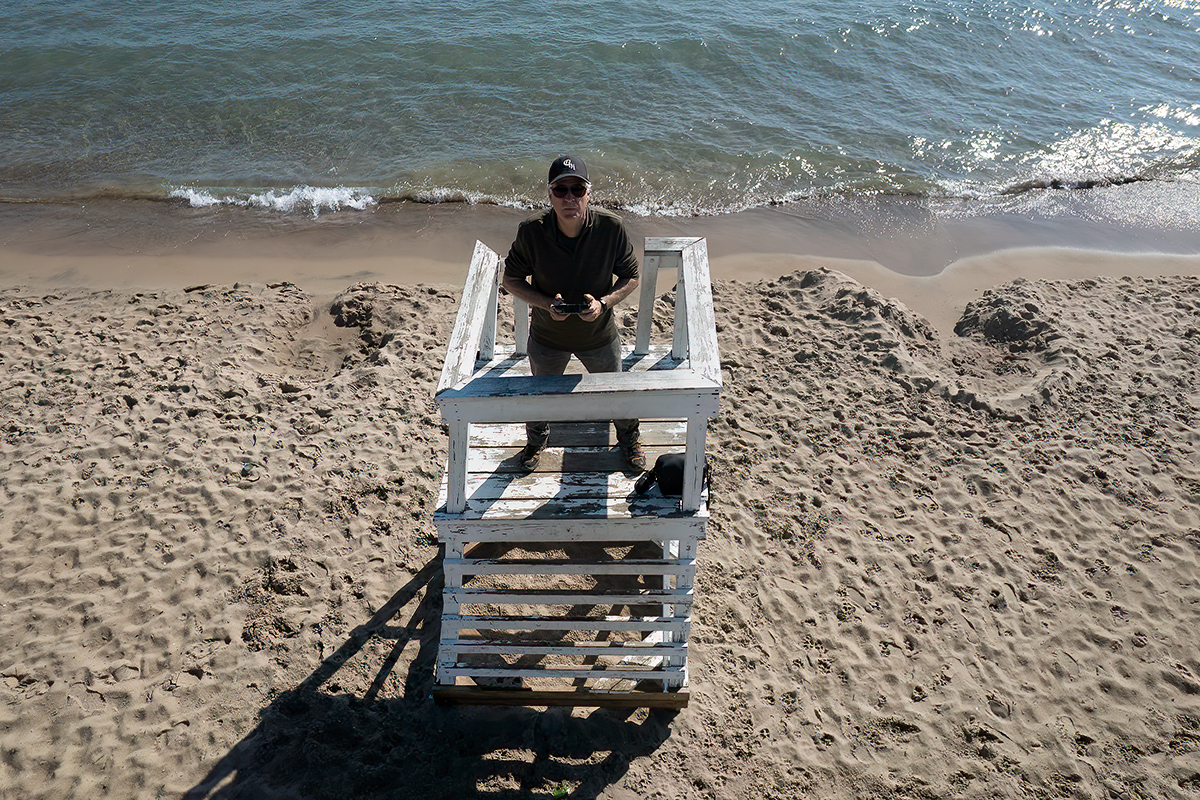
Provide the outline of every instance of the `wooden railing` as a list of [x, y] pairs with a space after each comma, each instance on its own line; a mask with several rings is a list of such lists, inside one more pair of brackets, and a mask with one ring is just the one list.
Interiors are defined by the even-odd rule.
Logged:
[[[702, 503], [704, 451], [707, 420], [717, 414], [721, 377], [706, 246], [704, 238], [646, 238], [634, 356], [649, 354], [658, 270], [675, 268], [677, 275], [671, 357], [675, 363], [670, 369], [542, 377], [512, 376], [495, 367], [497, 355], [497, 316], [501, 258], [481, 242], [477, 242], [435, 398], [449, 427], [449, 453], [445, 513], [461, 514], [466, 505], [468, 429], [471, 423], [619, 419], [683, 419], [687, 421], [685, 472], [681, 511], [694, 513]], [[505, 351], [515, 356], [524, 355], [528, 326], [528, 306], [514, 298], [515, 340]]]

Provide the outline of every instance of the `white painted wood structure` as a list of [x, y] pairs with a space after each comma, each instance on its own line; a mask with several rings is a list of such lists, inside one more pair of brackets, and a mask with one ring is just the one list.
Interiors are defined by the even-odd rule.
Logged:
[[[449, 429], [449, 458], [434, 525], [445, 548], [443, 611], [434, 695], [441, 702], [681, 707], [687, 703], [687, 650], [698, 541], [704, 537], [708, 514], [703, 459], [707, 421], [717, 414], [721, 379], [705, 239], [699, 238], [647, 238], [634, 345], [625, 347], [622, 373], [531, 377], [525, 354], [529, 306], [514, 297], [514, 342], [496, 342], [501, 258], [480, 242], [476, 246], [435, 398]], [[639, 418], [648, 462], [665, 452], [686, 452], [683, 498], [664, 497], [657, 488], [639, 497], [632, 490], [637, 474], [626, 472], [610, 431], [613, 418]], [[657, 275], [662, 268], [676, 271], [674, 324], [669, 343], [652, 341]], [[551, 439], [537, 470], [526, 474], [519, 465], [526, 421], [551, 420]]]

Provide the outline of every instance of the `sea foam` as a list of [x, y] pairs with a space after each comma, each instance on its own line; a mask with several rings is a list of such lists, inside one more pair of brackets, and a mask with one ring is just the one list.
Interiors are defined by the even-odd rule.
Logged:
[[286, 190], [272, 189], [242, 197], [234, 195], [219, 195], [207, 190], [190, 187], [182, 187], [171, 190], [168, 195], [174, 199], [184, 200], [190, 207], [200, 208], [220, 205], [267, 209], [283, 213], [304, 212], [317, 216], [323, 211], [337, 211], [345, 209], [364, 210], [378, 204], [377, 199], [365, 189], [348, 187], [317, 187], [302, 185]]

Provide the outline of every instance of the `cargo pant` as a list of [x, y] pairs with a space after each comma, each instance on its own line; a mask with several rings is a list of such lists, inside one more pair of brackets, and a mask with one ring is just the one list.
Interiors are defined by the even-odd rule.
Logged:
[[[621, 351], [619, 338], [614, 337], [610, 344], [592, 350], [573, 352], [559, 350], [543, 346], [530, 338], [527, 347], [531, 371], [534, 376], [554, 376], [563, 374], [572, 355], [579, 359], [589, 373], [621, 372]], [[619, 444], [624, 445], [639, 440], [639, 421], [635, 419], [613, 420]], [[536, 447], [544, 447], [549, 437], [549, 421], [527, 422], [527, 442]]]

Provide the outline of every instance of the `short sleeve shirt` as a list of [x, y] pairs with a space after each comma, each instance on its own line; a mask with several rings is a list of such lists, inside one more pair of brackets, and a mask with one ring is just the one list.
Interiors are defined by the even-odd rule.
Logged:
[[[566, 303], [584, 302], [585, 293], [599, 299], [610, 292], [617, 278], [636, 279], [639, 275], [639, 264], [621, 218], [606, 210], [589, 208], [582, 230], [574, 240], [573, 250], [563, 242], [551, 208], [522, 222], [505, 262], [505, 273], [531, 281], [534, 288], [550, 296], [561, 295]], [[554, 321], [545, 309], [533, 308], [530, 338], [545, 347], [572, 352], [591, 350], [610, 344], [618, 335], [612, 309], [607, 310], [591, 323], [573, 315], [562, 321]]]

